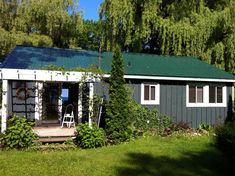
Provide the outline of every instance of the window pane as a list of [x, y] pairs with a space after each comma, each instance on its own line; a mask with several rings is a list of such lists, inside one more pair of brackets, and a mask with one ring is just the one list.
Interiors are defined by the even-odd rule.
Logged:
[[209, 89], [209, 103], [215, 103], [215, 86], [210, 86]]
[[203, 87], [197, 87], [197, 103], [203, 103]]
[[194, 86], [189, 86], [189, 102], [191, 103], [195, 103], [196, 101], [196, 87]]
[[217, 87], [217, 103], [222, 103], [223, 100], [222, 87]]
[[151, 100], [155, 100], [155, 86], [151, 86]]
[[144, 87], [144, 100], [149, 100], [149, 87], [150, 86], [146, 85]]

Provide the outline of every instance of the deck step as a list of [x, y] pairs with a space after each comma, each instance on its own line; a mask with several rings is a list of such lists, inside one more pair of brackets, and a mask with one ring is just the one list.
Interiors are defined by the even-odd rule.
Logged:
[[60, 121], [58, 120], [42, 120], [41, 123], [44, 124], [60, 124]]
[[51, 125], [48, 127], [41, 127], [43, 126], [38, 127], [34, 127], [33, 130], [38, 136], [40, 142], [63, 142], [74, 137], [75, 137], [75, 128], [62, 128], [59, 126], [51, 126]]
[[72, 139], [76, 136], [55, 136], [57, 137], [53, 136], [49, 137], [50, 136], [46, 137], [39, 137], [39, 141], [38, 139], [39, 142], [48, 143], [60, 142], [64, 142], [68, 140]]

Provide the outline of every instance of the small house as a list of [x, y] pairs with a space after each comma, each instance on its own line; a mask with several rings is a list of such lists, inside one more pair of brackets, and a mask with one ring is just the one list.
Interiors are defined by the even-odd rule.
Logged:
[[[0, 73], [0, 78], [2, 81], [2, 113], [1, 126], [2, 132], [7, 128], [6, 124], [7, 118], [13, 114], [24, 116], [28, 119], [34, 121], [38, 124], [43, 121], [60, 120], [64, 110], [63, 108], [68, 104], [73, 104], [75, 108], [74, 113], [76, 122], [87, 121], [91, 122], [91, 114], [87, 112], [93, 108], [90, 103], [86, 109], [84, 103], [83, 99], [91, 99], [95, 95], [108, 99], [108, 84], [107, 82], [111, 68], [112, 57], [112, 53], [108, 52], [98, 53], [99, 52], [70, 49], [65, 49], [38, 47], [21, 46], [16, 46], [12, 51], [5, 59], [1, 66]], [[193, 57], [173, 56], [163, 56], [135, 53], [123, 53], [126, 83], [130, 85], [133, 98], [142, 105], [151, 108], [157, 108], [160, 112], [169, 116], [176, 122], [187, 122], [193, 127], [197, 127], [202, 123], [213, 124], [231, 118], [233, 109], [235, 76]], [[103, 80], [88, 71], [91, 66], [99, 68], [104, 72]]]

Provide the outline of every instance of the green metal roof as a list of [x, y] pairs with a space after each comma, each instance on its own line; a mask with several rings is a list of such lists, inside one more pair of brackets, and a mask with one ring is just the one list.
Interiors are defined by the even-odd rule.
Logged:
[[[108, 52], [104, 52], [100, 56], [98, 52], [70, 49], [47, 48], [41, 47], [17, 46], [8, 56], [2, 64], [2, 68], [29, 69], [40, 69], [49, 65], [53, 65], [63, 67], [66, 69], [71, 69], [79, 67], [86, 68], [92, 65], [97, 65], [97, 67], [100, 62], [101, 69], [107, 73], [109, 73], [111, 69], [112, 53]], [[235, 80], [235, 76], [213, 66], [197, 59], [192, 57], [174, 56], [163, 56], [146, 54], [134, 53], [123, 53], [124, 62], [126, 75], [158, 76], [171, 77], [203, 78], [218, 79], [230, 79]]]

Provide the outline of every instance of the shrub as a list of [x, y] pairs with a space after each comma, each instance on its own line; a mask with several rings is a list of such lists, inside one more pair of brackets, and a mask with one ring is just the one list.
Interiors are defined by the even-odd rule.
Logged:
[[167, 116], [160, 114], [157, 109], [150, 109], [146, 107], [144, 107], [138, 104], [133, 100], [129, 100], [128, 108], [130, 109], [130, 113], [132, 117], [131, 116], [132, 128], [134, 129], [135, 133], [145, 132], [149, 132], [153, 133], [162, 134], [165, 128], [169, 127], [172, 123], [170, 118]]
[[32, 129], [33, 123], [31, 122], [27, 122], [27, 120], [25, 117], [13, 116], [8, 121], [8, 126], [5, 132], [1, 138], [1, 143], [5, 146], [3, 147], [12, 148], [17, 148], [15, 149], [25, 148], [31, 146], [36, 138], [37, 138], [35, 134], [33, 133]]
[[174, 132], [180, 131], [182, 132], [186, 132], [190, 130], [191, 130], [191, 129], [190, 125], [186, 122], [180, 122], [176, 123], [172, 123], [169, 127], [165, 129], [164, 134], [165, 135], [170, 135]]
[[127, 103], [128, 105], [128, 93], [125, 86], [124, 71], [124, 65], [122, 55], [119, 47], [116, 47], [114, 53], [112, 63], [112, 67], [110, 76], [109, 81], [109, 101], [106, 108], [106, 124], [105, 129], [107, 136], [108, 139], [113, 143], [118, 143], [126, 141], [130, 138], [131, 133], [129, 117], [128, 108]]
[[231, 157], [234, 157], [231, 159], [235, 159], [235, 121], [231, 122], [229, 122], [223, 125], [220, 125], [215, 128], [216, 138], [215, 136], [217, 147], [226, 154]]
[[98, 128], [94, 123], [92, 128], [90, 128], [88, 123], [84, 123], [86, 124], [79, 124], [76, 128], [76, 141], [79, 146], [83, 148], [94, 148], [101, 147], [105, 145], [105, 134], [103, 129], [99, 128]]
[[203, 124], [200, 124], [197, 130], [200, 132], [205, 133], [213, 133], [214, 132], [214, 128], [210, 125], [205, 123], [201, 123]]

